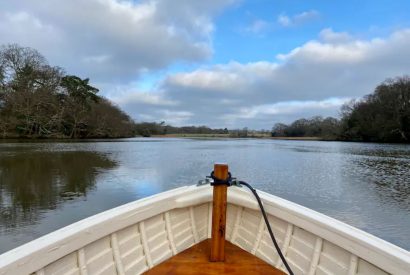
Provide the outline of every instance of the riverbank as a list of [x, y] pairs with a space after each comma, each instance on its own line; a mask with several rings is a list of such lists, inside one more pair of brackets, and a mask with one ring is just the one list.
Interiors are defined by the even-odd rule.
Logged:
[[[234, 137], [229, 134], [168, 134], [164, 135], [153, 135], [146, 138], [186, 138], [209, 139], [236, 139], [240, 138], [245, 139], [263, 139], [282, 140], [321, 141], [327, 141], [329, 140], [318, 137], [271, 137], [270, 135], [262, 134], [255, 134], [249, 135], [245, 137]], [[99, 141], [99, 140], [103, 141], [123, 139], [134, 138], [143, 136], [136, 136], [132, 137], [99, 137], [79, 138], [75, 139], [64, 137], [30, 137], [32, 138], [24, 137], [14, 137], [0, 138], [0, 143], [9, 142], [48, 142], [46, 141], [55, 142], [80, 142]]]
[[[160, 138], [216, 138], [221, 139], [219, 138], [235, 139], [239, 137], [233, 137], [229, 135], [231, 134], [167, 134], [165, 135], [154, 135], [151, 137]], [[254, 134], [239, 138], [252, 138], [264, 139], [285, 140], [305, 140], [318, 141], [322, 141], [325, 139], [318, 137], [273, 137], [269, 135], [263, 134]]]
[[230, 138], [229, 134], [167, 134], [163, 135], [153, 135], [150, 137], [161, 138]]

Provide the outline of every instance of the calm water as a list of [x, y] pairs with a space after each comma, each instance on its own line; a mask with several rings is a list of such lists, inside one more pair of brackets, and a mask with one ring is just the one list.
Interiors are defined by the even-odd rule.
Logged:
[[209, 174], [214, 162], [227, 162], [234, 176], [254, 184], [257, 188], [293, 201], [343, 221], [410, 250], [410, 145], [397, 145], [304, 141], [254, 140], [203, 140], [181, 139], [129, 139], [118, 141], [72, 143], [0, 143], [0, 253], [81, 219], [122, 204], [180, 186], [194, 184]]

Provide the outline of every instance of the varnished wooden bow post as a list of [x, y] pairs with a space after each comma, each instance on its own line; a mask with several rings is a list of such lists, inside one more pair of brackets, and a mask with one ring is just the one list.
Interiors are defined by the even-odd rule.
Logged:
[[[225, 259], [225, 240], [226, 220], [227, 198], [227, 185], [215, 185], [213, 188], [212, 228], [211, 241], [210, 262], [223, 262]], [[228, 180], [228, 164], [214, 164], [214, 176], [221, 180]]]

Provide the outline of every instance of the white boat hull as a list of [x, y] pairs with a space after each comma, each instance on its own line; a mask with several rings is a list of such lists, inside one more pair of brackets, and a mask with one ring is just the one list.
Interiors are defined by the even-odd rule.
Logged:
[[[176, 254], [210, 237], [212, 214], [212, 189], [208, 186], [190, 186], [179, 188], [121, 206], [80, 221], [19, 247], [0, 256], [0, 274], [36, 274], [40, 275], [57, 274], [139, 274], [155, 266]], [[410, 274], [410, 252], [348, 225], [306, 208], [258, 190], [268, 214], [272, 228], [286, 258], [296, 275], [297, 274]], [[228, 199], [226, 239], [276, 267], [284, 269], [271, 241], [257, 204], [252, 194], [241, 188], [231, 187], [228, 191]]]

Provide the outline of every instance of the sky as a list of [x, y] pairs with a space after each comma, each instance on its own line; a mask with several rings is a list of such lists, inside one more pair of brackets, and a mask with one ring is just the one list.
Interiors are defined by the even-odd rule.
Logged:
[[338, 117], [341, 106], [347, 102], [373, 92], [375, 87], [386, 79], [410, 74], [410, 1], [406, 0], [350, 0], [340, 1], [318, 0], [307, 1], [297, 0], [144, 0], [136, 1], [114, 0], [41, 0], [0, 1], [0, 45], [12, 43], [37, 49], [52, 65], [64, 68], [67, 73], [90, 79], [92, 84], [100, 89], [100, 95], [109, 98], [138, 122], [145, 121], [165, 122], [172, 125], [205, 125], [217, 128], [232, 128], [271, 129], [276, 122], [289, 123], [298, 118], [320, 115]]

